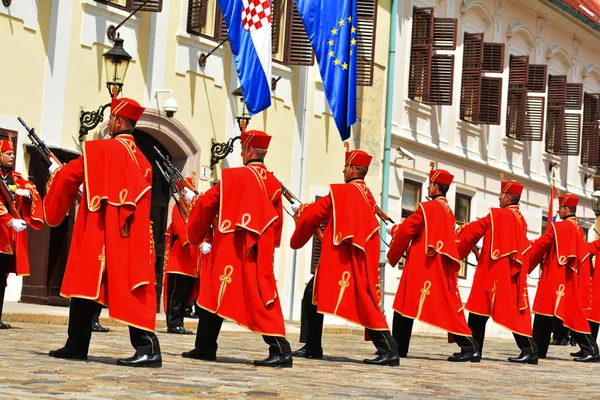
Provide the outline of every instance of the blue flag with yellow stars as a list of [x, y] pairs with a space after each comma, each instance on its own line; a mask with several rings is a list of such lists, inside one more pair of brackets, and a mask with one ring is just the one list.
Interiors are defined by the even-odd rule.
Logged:
[[343, 141], [350, 137], [350, 126], [356, 122], [356, 102], [357, 22], [356, 0], [295, 0], [302, 20], [316, 56], [328, 101], [338, 129]]

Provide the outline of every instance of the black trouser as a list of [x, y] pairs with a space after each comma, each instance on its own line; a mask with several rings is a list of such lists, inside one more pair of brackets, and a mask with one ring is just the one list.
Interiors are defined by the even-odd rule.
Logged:
[[[198, 326], [196, 336], [195, 347], [201, 352], [208, 355], [216, 353], [218, 346], [217, 340], [223, 323], [223, 318], [200, 307], [199, 308], [199, 315]], [[282, 354], [291, 354], [291, 346], [285, 337], [262, 335], [263, 339], [269, 346], [269, 355]]]
[[569, 340], [569, 329], [565, 327], [562, 320], [557, 317], [553, 317], [552, 322], [552, 327], [554, 343], [559, 343], [565, 340]]
[[[401, 357], [406, 357], [409, 349], [410, 342], [414, 320], [410, 318], [405, 317], [394, 311], [393, 324], [393, 337], [396, 341], [398, 345], [398, 352]], [[469, 353], [479, 349], [479, 346], [476, 340], [472, 337], [453, 334], [452, 335], [455, 341], [460, 348], [462, 352]]]
[[6, 286], [8, 270], [14, 256], [6, 254], [0, 254], [0, 320], [1, 322], [4, 300]]
[[[552, 317], [538, 314], [536, 314], [534, 319], [533, 330], [533, 338], [539, 348], [539, 355], [542, 357], [546, 357], [550, 341], [552, 324]], [[595, 340], [591, 334], [587, 334], [571, 331], [572, 336], [581, 348], [585, 355], [592, 354], [598, 354], [598, 347]]]
[[165, 302], [166, 302], [166, 316], [167, 328], [183, 327], [184, 323], [184, 318], [188, 299], [195, 283], [197, 278], [185, 275], [173, 273], [169, 273], [167, 276], [167, 290]]
[[317, 306], [312, 303], [314, 284], [314, 275], [306, 286], [302, 300], [301, 322], [300, 341], [302, 343], [306, 343], [306, 347], [312, 351], [317, 352], [322, 352], [322, 336], [324, 315], [317, 312]]
[[[489, 318], [490, 317], [471, 313], [469, 315], [468, 324], [472, 332], [473, 337], [479, 345], [481, 354], [483, 349], [485, 337], [485, 328]], [[537, 345], [533, 339], [513, 332], [514, 339], [523, 354], [536, 354], [538, 351]]]
[[[73, 297], [70, 302], [68, 329], [68, 338], [65, 347], [77, 354], [88, 354], [89, 347], [92, 333], [92, 321], [95, 312], [98, 308], [98, 303], [92, 300]], [[136, 350], [136, 354], [160, 354], [160, 348], [157, 336], [152, 332], [129, 326], [130, 340], [132, 345]]]
[[600, 326], [600, 324], [596, 322], [587, 320], [590, 326], [592, 336], [595, 341], [597, 341], [598, 334]]

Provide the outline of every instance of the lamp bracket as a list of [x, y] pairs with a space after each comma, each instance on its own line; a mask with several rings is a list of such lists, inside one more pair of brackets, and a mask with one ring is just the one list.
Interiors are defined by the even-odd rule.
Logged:
[[199, 66], [203, 68], [206, 66], [206, 62], [207, 58], [211, 55], [226, 42], [228, 41], [228, 37], [222, 41], [207, 54], [205, 53], [201, 53], [198, 59]]
[[596, 218], [594, 217], [577, 217], [578, 223], [581, 225], [587, 223], [594, 224], [596, 220]]
[[83, 140], [83, 137], [87, 135], [89, 131], [96, 128], [99, 123], [103, 121], [103, 115], [106, 109], [111, 106], [111, 102], [101, 106], [95, 111], [81, 111], [80, 117], [79, 140], [80, 144]]
[[231, 138], [226, 142], [217, 142], [213, 139], [211, 147], [211, 157], [210, 168], [212, 169], [219, 161], [223, 159], [229, 154], [233, 151], [233, 147], [236, 140], [241, 140], [241, 136], [237, 136], [232, 138]]
[[271, 90], [274, 91], [276, 90], [278, 81], [283, 77], [280, 76], [276, 78], [274, 77], [271, 78]]
[[151, 0], [145, 0], [144, 2], [133, 11], [120, 23], [116, 26], [112, 25], [112, 24], [108, 27], [107, 32], [107, 37], [112, 41], [116, 38], [116, 34], [118, 29], [127, 21], [141, 9]]
[[589, 179], [592, 178], [593, 175], [589, 173], [585, 173], [584, 176], [584, 184], [586, 184]]
[[557, 163], [559, 162], [551, 161], [550, 161], [548, 166], [549, 172], [552, 172], [552, 169], [559, 164]]

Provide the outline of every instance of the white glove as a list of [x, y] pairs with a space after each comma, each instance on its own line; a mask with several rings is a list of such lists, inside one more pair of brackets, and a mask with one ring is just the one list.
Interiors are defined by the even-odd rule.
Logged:
[[294, 200], [291, 204], [290, 207], [293, 213], [295, 214], [302, 204], [303, 203], [298, 202]]
[[394, 225], [395, 224], [388, 220], [386, 220], [385, 223], [385, 229], [388, 234], [391, 234], [392, 229]]
[[16, 188], [15, 194], [29, 199], [31, 198], [31, 193], [28, 189], [24, 189], [18, 188], [17, 190]]
[[54, 159], [51, 159], [50, 162], [49, 171], [51, 175], [55, 170], [56, 170], [61, 167]]
[[184, 187], [183, 190], [184, 198], [187, 203], [191, 202], [193, 198], [194, 198], [196, 194], [192, 191], [186, 187]]
[[8, 225], [8, 226], [13, 228], [16, 232], [20, 232], [26, 229], [27, 225], [27, 224], [24, 220], [18, 219], [13, 219]]
[[200, 250], [202, 253], [203, 254], [208, 254], [211, 250], [212, 247], [210, 243], [206, 242], [203, 242], [200, 246]]

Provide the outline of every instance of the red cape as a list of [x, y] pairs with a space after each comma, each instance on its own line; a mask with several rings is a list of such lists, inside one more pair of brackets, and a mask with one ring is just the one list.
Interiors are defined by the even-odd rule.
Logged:
[[51, 227], [60, 224], [77, 193], [80, 183], [84, 182], [84, 192], [75, 225], [66, 269], [60, 294], [65, 297], [77, 297], [91, 299], [108, 306], [111, 317], [142, 329], [153, 331], [155, 327], [156, 302], [154, 260], [151, 248], [150, 204], [151, 200], [151, 166], [136, 146], [131, 136], [123, 135], [115, 139], [85, 142], [83, 155], [55, 172], [50, 181], [44, 203], [45, 220]]
[[483, 237], [483, 243], [481, 252], [470, 293], [465, 309], [472, 313], [492, 317], [495, 322], [520, 335], [531, 337], [532, 331], [527, 289], [527, 268], [522, 266], [527, 264], [523, 253], [529, 246], [529, 241], [526, 236], [527, 225], [517, 206], [510, 206], [505, 208], [493, 208], [487, 216], [463, 227], [459, 234], [460, 243], [459, 248], [461, 258], [465, 258], [478, 241]]
[[466, 322], [457, 283], [459, 267], [459, 254], [457, 246], [458, 239], [454, 232], [455, 218], [444, 196], [437, 199], [419, 204], [419, 208], [399, 225], [392, 240], [387, 256], [391, 265], [396, 265], [404, 253], [408, 251], [406, 260], [393, 307], [395, 311], [406, 317], [418, 320], [455, 334], [471, 337], [471, 331]]
[[379, 238], [376, 234], [380, 226], [374, 214], [375, 199], [362, 180], [344, 184], [331, 185], [331, 193], [314, 203], [302, 208], [297, 215], [296, 228], [290, 242], [291, 248], [298, 249], [305, 245], [322, 222], [326, 220], [319, 265], [315, 274], [313, 303], [316, 304], [318, 312], [335, 315], [373, 330], [389, 330], [384, 316], [380, 310], [381, 294], [379, 279]]
[[[17, 233], [14, 229], [7, 226], [14, 218], [10, 214], [5, 203], [3, 196], [0, 196], [0, 253], [12, 255], [6, 273], [14, 273], [18, 276], [29, 276], [30, 272], [29, 260], [28, 256], [29, 250], [28, 246], [27, 229]], [[26, 199], [15, 194], [15, 207], [24, 221], [35, 230], [39, 230], [44, 226], [43, 217], [42, 200], [34, 184], [24, 178], [17, 172], [11, 171], [15, 186], [8, 189], [14, 192], [17, 189], [26, 189], [30, 191], [31, 195], [31, 199]]]
[[532, 310], [537, 314], [552, 316], [556, 316], [563, 321], [564, 326], [575, 331], [583, 333], [591, 333], [585, 314], [580, 291], [578, 271], [589, 255], [583, 237], [583, 231], [575, 218], [569, 218], [560, 222], [550, 222], [552, 228], [535, 241], [528, 253], [530, 260], [529, 271], [533, 270], [544, 257], [542, 272]]
[[188, 227], [188, 238], [193, 245], [201, 244], [218, 212], [218, 226], [215, 230], [209, 262], [203, 263], [201, 270], [199, 306], [261, 334], [277, 336], [285, 336], [285, 328], [273, 268], [273, 257], [275, 245], [275, 221], [280, 217], [271, 200], [276, 194], [270, 192], [268, 188], [276, 187], [276, 178], [265, 170], [263, 174], [251, 167], [224, 169], [221, 182], [210, 189], [193, 204]]

